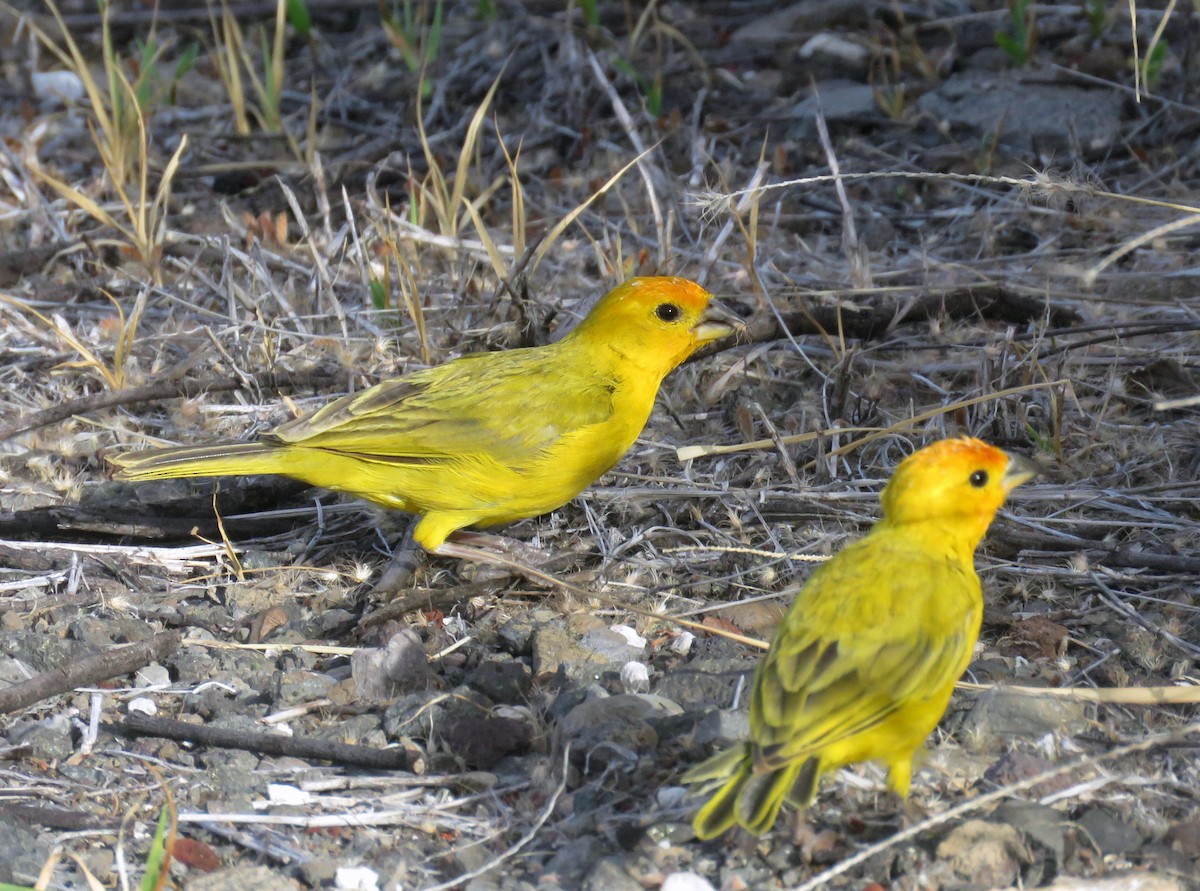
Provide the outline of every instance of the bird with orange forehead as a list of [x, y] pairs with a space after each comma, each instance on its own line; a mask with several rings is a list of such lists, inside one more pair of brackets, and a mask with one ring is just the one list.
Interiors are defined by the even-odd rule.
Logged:
[[111, 456], [119, 479], [135, 480], [275, 473], [421, 516], [412, 537], [428, 551], [450, 553], [445, 541], [453, 532], [468, 526], [492, 526], [539, 515], [561, 507], [613, 466], [634, 443], [647, 421], [663, 378], [702, 346], [732, 333], [741, 322], [711, 301], [712, 295], [696, 283], [676, 277], [642, 277], [629, 280], [602, 297], [577, 327], [558, 342], [536, 347], [467, 355], [337, 399], [310, 416], [286, 423], [252, 441], [148, 449]]
[[822, 776], [850, 763], [879, 760], [888, 768], [888, 788], [907, 798], [915, 754], [946, 710], [954, 686], [968, 665], [982, 624], [982, 587], [974, 567], [974, 552], [1008, 493], [1037, 472], [1032, 462], [970, 437], [934, 442], [901, 462], [882, 494], [883, 516], [867, 534], [815, 570], [790, 606], [754, 676], [750, 704], [750, 739], [703, 762], [683, 777], [713, 794], [692, 819], [697, 836], [708, 840], [737, 825], [757, 835], [770, 830], [785, 802], [802, 809], [812, 803]]

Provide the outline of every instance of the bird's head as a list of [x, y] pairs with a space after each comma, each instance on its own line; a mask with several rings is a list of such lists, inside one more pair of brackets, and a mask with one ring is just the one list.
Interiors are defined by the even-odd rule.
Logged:
[[913, 453], [897, 467], [882, 496], [885, 521], [892, 525], [905, 525], [932, 521], [945, 531], [946, 535], [969, 543], [971, 550], [977, 545], [1010, 491], [1037, 474], [1037, 467], [1025, 457], [1007, 453], [978, 439], [964, 437], [938, 441]]
[[603, 296], [575, 330], [573, 336], [609, 346], [636, 365], [658, 368], [663, 376], [705, 344], [730, 334], [743, 326], [738, 318], [713, 301], [713, 295], [694, 282], [682, 278], [662, 276], [632, 278]]

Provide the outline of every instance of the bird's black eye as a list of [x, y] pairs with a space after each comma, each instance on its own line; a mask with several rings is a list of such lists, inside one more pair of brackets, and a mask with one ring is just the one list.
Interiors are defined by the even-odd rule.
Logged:
[[990, 477], [987, 472], [983, 470], [977, 470], [970, 475], [969, 481], [972, 486], [976, 488], [982, 488], [986, 486]]
[[657, 306], [655, 313], [659, 319], [665, 322], [672, 322], [678, 320], [682, 313], [680, 307], [672, 303], [664, 303]]

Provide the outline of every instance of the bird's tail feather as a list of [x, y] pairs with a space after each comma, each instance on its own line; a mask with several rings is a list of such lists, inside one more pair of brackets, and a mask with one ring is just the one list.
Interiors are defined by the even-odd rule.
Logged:
[[269, 473], [277, 473], [282, 471], [284, 449], [274, 444], [259, 442], [237, 442], [231, 443], [151, 449], [110, 456], [109, 460], [119, 468], [115, 475], [117, 479], [134, 481], [186, 477], [204, 477]]
[[718, 836], [737, 824], [756, 835], [764, 834], [774, 825], [781, 807], [785, 801], [799, 808], [807, 807], [815, 795], [820, 774], [820, 760], [815, 757], [787, 764], [772, 772], [754, 773], [752, 750], [750, 744], [743, 744], [720, 753], [696, 766], [683, 777], [684, 783], [705, 783], [709, 789], [718, 782], [722, 783], [693, 818], [693, 828], [699, 838], [705, 840]]
[[761, 835], [769, 831], [775, 822], [781, 807], [793, 786], [799, 773], [807, 762], [796, 764], [790, 763], [772, 772], [752, 775], [743, 783], [738, 796], [735, 810], [737, 822], [752, 834]]
[[706, 790], [719, 782], [724, 781], [717, 790], [693, 817], [693, 828], [699, 838], [705, 840], [717, 837], [737, 823], [736, 808], [742, 787], [751, 776], [751, 752], [748, 744], [742, 744], [720, 753], [696, 766], [683, 777], [684, 783], [706, 783]]

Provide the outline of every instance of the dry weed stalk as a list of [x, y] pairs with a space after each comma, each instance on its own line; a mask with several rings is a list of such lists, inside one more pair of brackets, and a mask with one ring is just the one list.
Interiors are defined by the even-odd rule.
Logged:
[[7, 304], [19, 312], [33, 317], [62, 340], [82, 358], [78, 360], [64, 362], [55, 367], [93, 371], [98, 374], [105, 385], [113, 390], [121, 390], [130, 385], [128, 362], [137, 339], [137, 331], [146, 303], [148, 289], [142, 289], [136, 298], [132, 312], [127, 318], [120, 304], [111, 294], [104, 293], [118, 313], [119, 325], [111, 363], [106, 362], [74, 333], [65, 319], [56, 314], [51, 318], [16, 297], [0, 293], [0, 302]]
[[[474, 221], [479, 219], [478, 210], [502, 184], [502, 179], [497, 178], [470, 202], [466, 197], [471, 168], [478, 156], [480, 132], [502, 77], [502, 73], [494, 81], [470, 120], [460, 150], [452, 180], [448, 179], [431, 147], [424, 125], [422, 106], [419, 97], [416, 109], [416, 122], [421, 145], [428, 169], [425, 178], [416, 183], [412, 210], [416, 218], [411, 221], [422, 226], [428, 211], [432, 211], [440, 234], [454, 238], [458, 237], [469, 215]], [[498, 257], [494, 244], [483, 228], [481, 222], [475, 222], [483, 243], [487, 247], [489, 259], [495, 264]], [[467, 205], [463, 211], [459, 211], [460, 205]]]
[[41, 29], [31, 25], [36, 36], [83, 85], [95, 123], [89, 123], [89, 129], [112, 188], [118, 198], [120, 211], [116, 214], [95, 198], [37, 166], [30, 171], [71, 204], [102, 224], [119, 232], [124, 241], [115, 243], [120, 247], [129, 249], [148, 270], [156, 283], [161, 283], [161, 262], [166, 233], [167, 207], [174, 179], [187, 144], [186, 135], [181, 136], [178, 146], [163, 171], [152, 197], [149, 181], [151, 167], [146, 121], [137, 90], [127, 77], [113, 50], [106, 5], [102, 14], [104, 61], [109, 89], [101, 90], [54, 2], [47, 3], [62, 33], [65, 50]]

